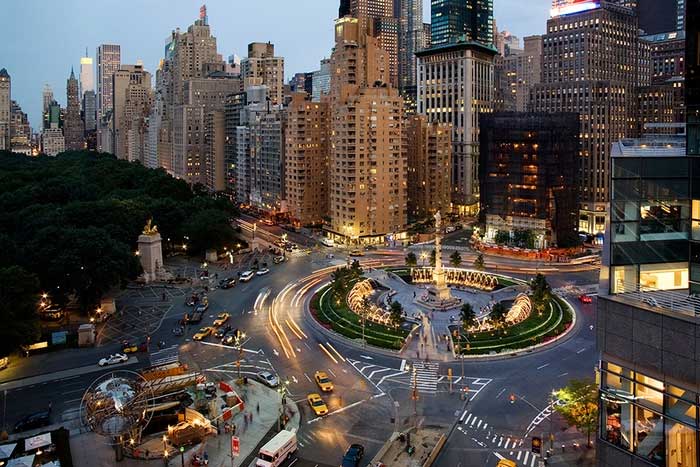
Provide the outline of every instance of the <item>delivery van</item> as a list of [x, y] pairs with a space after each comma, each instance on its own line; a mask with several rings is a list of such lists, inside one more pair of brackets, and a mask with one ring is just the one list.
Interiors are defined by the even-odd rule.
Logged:
[[256, 462], [256, 467], [277, 467], [284, 463], [287, 459], [296, 454], [298, 448], [297, 443], [296, 433], [287, 430], [283, 430], [273, 438], [260, 449]]

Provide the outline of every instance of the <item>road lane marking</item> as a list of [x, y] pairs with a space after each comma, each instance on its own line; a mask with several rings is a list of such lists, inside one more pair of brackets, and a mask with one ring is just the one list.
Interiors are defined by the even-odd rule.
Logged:
[[336, 377], [336, 374], [332, 371], [333, 370], [329, 368], [326, 370], [334, 376], [332, 377]]
[[346, 362], [346, 360], [337, 350], [336, 348], [327, 341], [326, 344], [326, 346], [332, 350], [335, 355], [337, 355], [338, 359], [343, 362]]
[[537, 370], [540, 370], [550, 365], [551, 364], [547, 363], [538, 367], [537, 366]]
[[403, 359], [400, 366], [400, 371], [404, 371], [406, 365], [406, 361], [407, 360]]
[[309, 382], [312, 382], [311, 378], [310, 378], [306, 372], [304, 372], [304, 375]]
[[560, 377], [561, 377], [565, 376], [569, 374], [570, 373], [567, 372], [563, 373], [557, 376]]
[[326, 349], [322, 343], [318, 343], [319, 346], [324, 352], [333, 362], [337, 364], [338, 362], [334, 356]]
[[587, 348], [583, 348], [581, 349], [575, 353], [580, 354], [587, 350]]
[[369, 361], [373, 360], [373, 358], [369, 356], [363, 355], [359, 356], [364, 359]]

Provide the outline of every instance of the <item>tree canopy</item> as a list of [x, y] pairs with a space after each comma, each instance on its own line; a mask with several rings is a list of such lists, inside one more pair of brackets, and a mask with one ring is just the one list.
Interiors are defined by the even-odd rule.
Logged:
[[[78, 298], [84, 312], [92, 308], [110, 288], [137, 277], [141, 270], [136, 254], [138, 237], [148, 219], [152, 219], [162, 235], [164, 253], [185, 242], [188, 253], [196, 253], [209, 248], [218, 248], [235, 239], [235, 232], [229, 220], [237, 213], [229, 200], [212, 198], [202, 187], [191, 187], [184, 181], [173, 178], [163, 170], [148, 169], [137, 163], [118, 160], [113, 155], [82, 151], [62, 153], [56, 157], [32, 157], [0, 151], [0, 246], [6, 254], [0, 255], [0, 267], [18, 271], [36, 287], [15, 288], [23, 297], [20, 302], [33, 301], [36, 306], [35, 295], [42, 291], [48, 293], [52, 302], [61, 303], [71, 296]], [[19, 317], [17, 325], [34, 329], [36, 322], [35, 314], [28, 311], [4, 310], [8, 302], [2, 301], [3, 317], [12, 312]], [[2, 342], [16, 344], [17, 340], [9, 337]]]
[[596, 431], [598, 424], [598, 392], [596, 383], [591, 379], [577, 380], [575, 379], [570, 381], [569, 385], [555, 392], [554, 395], [560, 401], [555, 406], [556, 411], [563, 416], [570, 426], [575, 426], [582, 432], [586, 432], [588, 437], [588, 444], [590, 445], [591, 433]]

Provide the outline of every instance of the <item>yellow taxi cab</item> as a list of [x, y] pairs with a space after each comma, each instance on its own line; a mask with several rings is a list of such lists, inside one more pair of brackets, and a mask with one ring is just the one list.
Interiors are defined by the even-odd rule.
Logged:
[[226, 323], [229, 319], [230, 316], [229, 313], [223, 312], [225, 313], [220, 313], [217, 317], [217, 318], [213, 323], [213, 325], [217, 327], [221, 326]]
[[213, 331], [211, 327], [203, 327], [193, 336], [193, 340], [198, 341], [200, 341], [206, 338], [211, 335]]
[[501, 459], [497, 465], [497, 467], [517, 467], [517, 463], [509, 459], [504, 459], [506, 458], [502, 459]]
[[328, 413], [328, 409], [325, 403], [322, 399], [320, 395], [316, 393], [312, 393], [307, 396], [307, 400], [312, 409], [318, 417], [319, 416], [324, 415]]
[[322, 392], [330, 392], [334, 390], [333, 382], [329, 379], [327, 374], [322, 371], [316, 371], [314, 377], [316, 382]]

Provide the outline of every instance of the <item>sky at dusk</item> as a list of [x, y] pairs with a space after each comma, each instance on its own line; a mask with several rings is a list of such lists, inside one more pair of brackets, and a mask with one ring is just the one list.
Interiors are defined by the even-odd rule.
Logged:
[[[121, 45], [122, 63], [131, 64], [140, 59], [153, 74], [163, 53], [166, 38], [175, 27], [184, 30], [198, 17], [201, 0], [5, 0], [3, 7], [4, 24], [0, 31], [0, 68], [6, 67], [12, 79], [12, 96], [28, 114], [34, 130], [39, 130], [43, 87], [46, 82], [53, 88], [55, 99], [64, 106], [66, 98], [66, 81], [73, 66], [78, 77], [80, 59], [87, 47], [89, 56], [95, 58], [97, 46], [102, 43], [116, 43]], [[208, 0], [207, 4], [209, 20], [213, 35], [217, 38], [218, 51], [225, 57], [234, 54], [245, 56], [248, 42], [274, 42], [277, 55], [285, 57], [285, 73], [288, 78], [296, 72], [312, 71], [318, 68], [319, 60], [329, 56], [333, 42], [333, 21], [337, 14], [339, 0], [298, 0], [291, 2], [284, 0]], [[494, 0], [495, 15], [499, 29], [506, 29], [521, 37], [544, 32], [551, 0]], [[430, 14], [430, 0], [424, 0], [426, 22]]]

